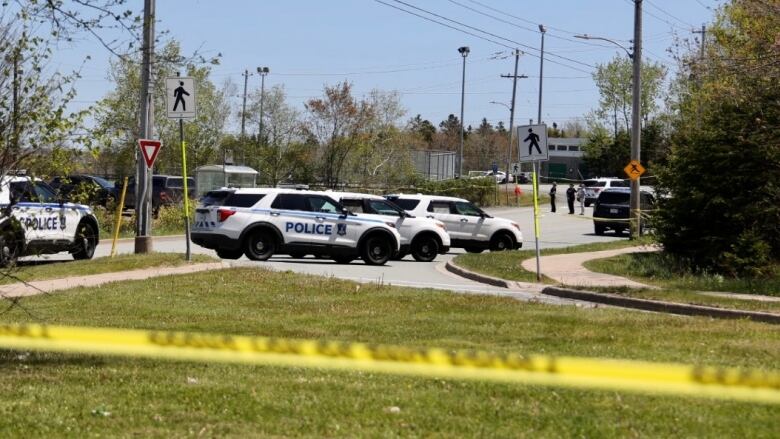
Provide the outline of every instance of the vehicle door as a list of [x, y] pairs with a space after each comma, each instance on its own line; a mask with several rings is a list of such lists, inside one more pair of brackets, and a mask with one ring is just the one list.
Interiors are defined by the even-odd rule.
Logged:
[[40, 182], [22, 181], [10, 183], [12, 197], [19, 201], [12, 207], [12, 213], [20, 222], [25, 231], [25, 235], [28, 240], [59, 240], [64, 238], [64, 233], [62, 229], [67, 222], [67, 218], [63, 218], [60, 206], [52, 189]]
[[316, 222], [316, 227], [308, 232], [317, 243], [351, 247], [355, 247], [362, 233], [369, 228], [372, 223], [377, 223], [378, 221], [351, 215], [345, 215], [342, 211], [343, 207], [332, 198], [322, 195], [308, 194], [307, 199], [307, 204]]
[[437, 200], [432, 200], [428, 206], [427, 210], [430, 214], [425, 216], [442, 221], [445, 225], [452, 239], [467, 239], [462, 232], [461, 222], [462, 216], [454, 213], [453, 207], [451, 201]]
[[488, 238], [489, 234], [488, 226], [485, 223], [485, 216], [482, 211], [471, 203], [467, 202], [456, 201], [452, 203], [455, 214], [459, 216], [459, 232], [463, 239], [474, 239], [483, 240]]
[[[282, 234], [285, 244], [294, 243], [304, 244], [314, 242], [311, 233], [307, 233], [317, 224], [313, 214], [310, 213], [306, 194], [298, 193], [279, 193], [275, 197], [271, 204], [271, 208], [270, 215], [272, 223], [279, 229]], [[322, 245], [322, 239], [318, 242]]]

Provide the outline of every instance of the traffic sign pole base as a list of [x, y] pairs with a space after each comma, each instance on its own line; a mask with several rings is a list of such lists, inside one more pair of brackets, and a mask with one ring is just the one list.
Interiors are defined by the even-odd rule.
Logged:
[[135, 236], [135, 254], [145, 254], [153, 252], [153, 241], [151, 236]]

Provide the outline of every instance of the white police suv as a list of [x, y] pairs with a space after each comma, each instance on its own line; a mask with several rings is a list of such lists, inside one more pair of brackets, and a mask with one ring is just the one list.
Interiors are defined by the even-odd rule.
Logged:
[[395, 256], [399, 260], [409, 254], [417, 261], [424, 262], [429, 262], [434, 260], [438, 254], [446, 254], [450, 247], [450, 237], [443, 222], [434, 219], [414, 216], [380, 196], [367, 194], [342, 192], [326, 192], [351, 212], [362, 218], [373, 218], [385, 221], [393, 221], [401, 239], [400, 252]]
[[193, 242], [205, 248], [214, 249], [221, 258], [236, 259], [243, 254], [253, 260], [266, 260], [276, 253], [287, 254], [296, 258], [311, 254], [322, 257], [329, 257], [340, 263], [348, 263], [359, 257], [368, 265], [383, 265], [399, 251], [400, 237], [393, 222], [374, 218], [364, 218], [351, 213], [326, 192], [304, 191], [289, 189], [254, 188], [250, 189], [222, 189], [208, 192], [196, 210], [192, 233]]
[[75, 259], [92, 259], [99, 240], [98, 221], [88, 206], [60, 201], [52, 188], [38, 179], [26, 176], [2, 176], [0, 180], [0, 207], [4, 213], [0, 217], [0, 264], [6, 265], [20, 256], [50, 254], [66, 251], [70, 252]]
[[432, 218], [443, 222], [450, 236], [452, 247], [464, 248], [468, 252], [479, 253], [487, 249], [498, 251], [517, 249], [521, 248], [523, 239], [519, 225], [511, 220], [493, 217], [488, 214], [472, 203], [464, 199], [442, 196], [418, 194], [414, 195], [394, 194], [385, 197], [414, 216]]

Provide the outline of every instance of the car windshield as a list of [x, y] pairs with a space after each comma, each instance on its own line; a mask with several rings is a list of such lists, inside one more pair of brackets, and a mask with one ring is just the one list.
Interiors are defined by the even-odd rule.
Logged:
[[393, 216], [402, 216], [402, 210], [398, 207], [387, 201], [378, 199], [370, 199], [368, 203], [370, 207], [373, 212], [380, 215]]
[[94, 178], [93, 176], [94, 181], [98, 183], [101, 187], [108, 189], [114, 187], [114, 184], [100, 177], [95, 176]]

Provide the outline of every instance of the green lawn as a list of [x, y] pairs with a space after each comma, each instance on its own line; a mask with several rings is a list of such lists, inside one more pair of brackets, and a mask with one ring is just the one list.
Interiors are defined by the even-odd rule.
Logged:
[[[7, 274], [0, 276], [0, 284], [6, 284], [24, 281], [55, 279], [73, 276], [78, 276], [165, 266], [179, 266], [187, 263], [183, 254], [165, 253], [153, 253], [145, 255], [118, 255], [113, 258], [107, 257], [95, 258], [91, 260], [71, 261], [20, 261], [17, 266], [12, 268]], [[204, 262], [217, 262], [214, 258], [208, 256], [195, 254], [192, 258], [193, 263]]]
[[[775, 437], [780, 428], [780, 407], [686, 398], [663, 397], [616, 392], [579, 390], [287, 368], [185, 363], [71, 355], [0, 351], [0, 390], [5, 396], [0, 402], [2, 436], [48, 437], [53, 436], [302, 436], [572, 437], [678, 436]], [[603, 308], [585, 309], [516, 302], [511, 299], [372, 285], [298, 274], [243, 268], [150, 279], [25, 299], [22, 305], [0, 315], [0, 321], [179, 330], [326, 339], [451, 348], [475, 348], [498, 352], [540, 353], [775, 368], [780, 361], [780, 333], [775, 326], [750, 322], [689, 318]]]
[[[527, 250], [500, 252], [487, 252], [479, 254], [465, 254], [457, 256], [454, 261], [457, 265], [472, 271], [508, 280], [528, 282], [536, 282], [536, 273], [527, 271], [521, 267], [522, 261], [535, 257], [536, 253], [534, 249]], [[648, 237], [636, 241], [628, 240], [623, 240], [586, 244], [562, 248], [546, 249], [541, 250], [542, 256], [550, 255], [588, 252], [623, 248], [652, 243]], [[542, 278], [545, 283], [555, 284], [555, 282], [548, 278]]]

